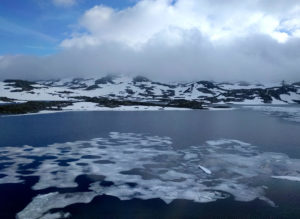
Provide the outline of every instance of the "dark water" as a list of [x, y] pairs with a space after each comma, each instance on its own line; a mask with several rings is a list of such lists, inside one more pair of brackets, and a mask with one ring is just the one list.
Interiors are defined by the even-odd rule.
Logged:
[[257, 112], [241, 110], [227, 111], [187, 111], [131, 112], [79, 112], [61, 113], [40, 115], [24, 116], [1, 117], [0, 122], [0, 146], [21, 146], [25, 144], [36, 146], [44, 146], [52, 143], [82, 140], [87, 140], [93, 138], [107, 135], [110, 131], [121, 132], [145, 133], [162, 136], [168, 136], [172, 138], [174, 144], [178, 147], [202, 143], [208, 140], [224, 138], [229, 139], [236, 139], [260, 146], [266, 151], [283, 152], [293, 157], [300, 158], [300, 125], [295, 122], [290, 122], [277, 117], [273, 117]]
[[[273, 117], [257, 111], [239, 109], [230, 111], [184, 111], [132, 112], [77, 112], [24, 116], [0, 117], [0, 147], [20, 147], [24, 145], [29, 145], [35, 147], [45, 147], [54, 143], [59, 143], [81, 141], [88, 141], [94, 138], [106, 138], [110, 132], [127, 133], [141, 133], [150, 136], [166, 136], [172, 140], [172, 147], [181, 152], [191, 145], [203, 145], [207, 140], [234, 139], [259, 147], [260, 153], [271, 152], [286, 154], [289, 158], [286, 162], [296, 160], [293, 173], [297, 173], [297, 163], [300, 158], [300, 123], [285, 120], [279, 117]], [[300, 218], [300, 182], [267, 178], [257, 180], [268, 187], [265, 192], [266, 197], [276, 203], [276, 207], [272, 206], [265, 201], [258, 199], [250, 201], [242, 201], [234, 200], [234, 195], [228, 193], [227, 198], [205, 203], [199, 203], [192, 200], [177, 199], [167, 203], [163, 201], [160, 197], [143, 200], [134, 197], [128, 200], [122, 200], [118, 197], [103, 194], [95, 197], [89, 204], [74, 203], [64, 208], [51, 209], [48, 213], [61, 212], [69, 212], [73, 218]], [[105, 177], [96, 180], [83, 174], [76, 177], [77, 187], [55, 188], [55, 187], [31, 189], [39, 180], [39, 176], [30, 174], [31, 168], [27, 166], [18, 169], [23, 182], [19, 183], [6, 183], [0, 184], [0, 218], [13, 218], [31, 202], [32, 198], [40, 194], [47, 194], [52, 192], [67, 193], [88, 191], [91, 183], [101, 181], [103, 187], [111, 185], [115, 182], [105, 181]], [[49, 155], [43, 153], [42, 157], [33, 158], [32, 167], [36, 169]], [[1, 154], [0, 161], [0, 179], [1, 177], [1, 170], [10, 165], [10, 160], [5, 160], [5, 156]], [[69, 157], [64, 160], [60, 160], [59, 166], [67, 166], [72, 162], [80, 162], [75, 159], [71, 161]], [[134, 170], [132, 175], [139, 174], [138, 170]], [[24, 153], [27, 157], [31, 154]], [[258, 182], [253, 180], [253, 184]], [[130, 184], [134, 188], [134, 183]], [[84, 163], [80, 165], [88, 165]]]

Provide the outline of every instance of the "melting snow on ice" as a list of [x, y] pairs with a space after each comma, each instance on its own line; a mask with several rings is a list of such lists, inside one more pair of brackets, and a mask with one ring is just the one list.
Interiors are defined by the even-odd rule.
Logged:
[[[92, 139], [88, 141], [80, 141], [54, 144], [43, 147], [24, 146], [20, 147], [0, 147], [0, 155], [4, 158], [0, 162], [2, 168], [0, 178], [0, 183], [21, 183], [24, 170], [27, 176], [39, 176], [39, 181], [31, 188], [37, 191], [48, 188], [77, 188], [76, 178], [82, 175], [93, 176], [93, 180], [89, 187], [89, 191], [84, 192], [63, 193], [58, 191], [46, 194], [41, 194], [35, 197], [16, 217], [21, 218], [60, 218], [69, 216], [67, 212], [50, 213], [50, 209], [59, 209], [75, 203], [90, 203], [94, 197], [104, 194], [118, 197], [122, 200], [137, 198], [141, 199], [160, 198], [168, 203], [175, 199], [185, 199], [200, 202], [208, 202], [226, 198], [231, 194], [237, 201], [251, 201], [255, 199], [261, 199], [272, 205], [276, 205], [264, 195], [266, 188], [260, 179], [272, 178], [276, 180], [299, 180], [300, 176], [298, 171], [300, 164], [300, 160], [290, 158], [284, 154], [268, 152], [260, 152], [257, 147], [241, 141], [224, 139], [209, 141], [203, 144], [186, 147], [182, 149], [177, 149], [172, 146], [172, 140], [168, 137], [152, 136], [140, 134], [111, 132], [108, 137]], [[106, 185], [102, 183], [104, 179], [110, 184]]]
[[259, 105], [261, 106], [245, 106], [244, 108], [250, 109], [253, 110], [260, 111], [268, 115], [279, 117], [289, 121], [298, 122], [300, 122], [300, 107], [298, 106], [265, 106]]

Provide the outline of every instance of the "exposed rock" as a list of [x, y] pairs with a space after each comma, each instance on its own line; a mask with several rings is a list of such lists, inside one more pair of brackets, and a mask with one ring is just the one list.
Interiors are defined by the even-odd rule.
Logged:
[[116, 77], [112, 75], [108, 75], [106, 76], [101, 78], [95, 81], [95, 83], [96, 85], [101, 84], [105, 84], [109, 83], [114, 84], [114, 81], [113, 81], [115, 78]]
[[14, 102], [15, 100], [10, 98], [4, 97], [0, 97], [0, 101], [7, 102]]
[[191, 101], [183, 99], [179, 99], [177, 100], [172, 100], [168, 102], [167, 106], [170, 107], [186, 108], [195, 109], [203, 109], [203, 104], [201, 102], [197, 101]]
[[8, 83], [8, 86], [11, 86], [15, 88], [21, 88], [17, 90], [15, 90], [15, 92], [30, 91], [34, 89], [35, 88], [31, 85], [33, 85], [37, 83], [23, 80], [17, 80], [9, 79], [4, 81], [4, 82]]
[[133, 83], [142, 82], [149, 82], [151, 81], [147, 78], [143, 76], [137, 76], [133, 78]]
[[94, 90], [100, 87], [97, 85], [92, 85], [88, 87], [87, 86], [86, 90]]
[[4, 105], [0, 105], [0, 114], [21, 114], [32, 113], [36, 113], [43, 110], [47, 110], [58, 111], [62, 109], [62, 107], [66, 107], [67, 106], [72, 105], [72, 102], [66, 101], [28, 101], [30, 102], [13, 104]]

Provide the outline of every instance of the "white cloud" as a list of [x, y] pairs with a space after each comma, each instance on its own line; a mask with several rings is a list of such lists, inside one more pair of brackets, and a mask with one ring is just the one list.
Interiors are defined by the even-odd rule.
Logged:
[[269, 3], [267, 10], [267, 0], [254, 1], [246, 0], [242, 4], [234, 0], [224, 2], [220, 1], [198, 0], [179, 0], [175, 2], [168, 0], [142, 0], [133, 7], [119, 11], [102, 5], [96, 6], [85, 13], [80, 20], [80, 24], [87, 32], [79, 36], [72, 37], [63, 41], [61, 45], [64, 47], [83, 47], [86, 45], [97, 45], [109, 41], [121, 42], [126, 45], [137, 47], [146, 43], [158, 34], [169, 33], [170, 41], [174, 40], [170, 31], [180, 29], [187, 31], [194, 29], [200, 32], [212, 41], [231, 41], [237, 38], [246, 36], [250, 34], [265, 34], [272, 37], [279, 42], [285, 42], [291, 37], [295, 36], [294, 33], [299, 30], [300, 20], [295, 18], [299, 11], [300, 4], [286, 3], [286, 9], [280, 13], [275, 9], [278, 4], [283, 4], [280, 0], [274, 3]]
[[35, 71], [37, 77], [94, 76], [98, 77], [107, 73], [118, 73], [143, 74], [155, 79], [174, 80], [208, 79], [221, 80], [300, 80], [300, 2], [296, 0], [279, 0], [275, 1], [263, 0], [226, 0], [179, 0], [175, 1], [167, 0], [141, 0], [135, 6], [119, 10], [102, 5], [96, 6], [86, 11], [79, 21], [80, 31], [72, 33], [69, 37], [61, 42], [63, 51], [58, 54], [43, 58], [20, 56], [5, 57], [0, 63], [0, 78], [6, 78], [12, 75], [18, 77], [32, 77]]
[[57, 6], [68, 7], [69, 7], [73, 6], [76, 2], [76, 0], [53, 0], [53, 4]]

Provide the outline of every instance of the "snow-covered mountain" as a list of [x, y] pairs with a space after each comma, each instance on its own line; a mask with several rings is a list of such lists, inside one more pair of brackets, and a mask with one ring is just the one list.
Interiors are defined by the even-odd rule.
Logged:
[[219, 83], [207, 81], [200, 81], [188, 83], [175, 83], [169, 84], [150, 81], [149, 79], [139, 76], [134, 78], [115, 76], [108, 76], [98, 79], [81, 79], [81, 78], [33, 82], [18, 80], [6, 80], [0, 83], [0, 96], [3, 102], [4, 97], [16, 100], [23, 100], [27, 101], [32, 100], [68, 100], [78, 96], [95, 97], [108, 97], [114, 99], [141, 100], [146, 101], [155, 101], [165, 99], [176, 99], [195, 100], [207, 103], [243, 103], [248, 104], [252, 103], [256, 104], [269, 103], [277, 104], [288, 103], [296, 103], [300, 101], [300, 83], [286, 84], [279, 83], [267, 84], [249, 84], [245, 82], [233, 83]]
[[[141, 76], [132, 78], [123, 76], [107, 76], [99, 79], [84, 79], [80, 78], [70, 79], [39, 81], [34, 82], [19, 80], [6, 80], [0, 83], [0, 100], [2, 103], [24, 101], [58, 101], [71, 102], [71, 105], [78, 104], [82, 107], [89, 105], [84, 103], [95, 103], [106, 106], [125, 105], [163, 105], [176, 107], [177, 106], [185, 106], [188, 108], [200, 108], [193, 105], [198, 103], [204, 106], [212, 104], [226, 104], [230, 103], [237, 104], [279, 104], [300, 103], [300, 82], [295, 83], [251, 84], [245, 82], [233, 83], [220, 83], [208, 81], [199, 81], [187, 83], [165, 83], [155, 82]], [[118, 101], [109, 104], [107, 101]]]

